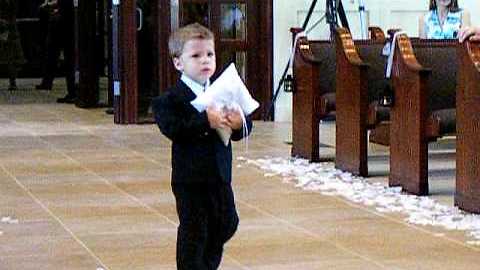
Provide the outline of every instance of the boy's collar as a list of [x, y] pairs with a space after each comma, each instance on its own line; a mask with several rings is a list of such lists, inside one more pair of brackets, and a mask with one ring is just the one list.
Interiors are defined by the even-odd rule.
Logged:
[[200, 84], [189, 77], [186, 74], [182, 73], [182, 75], [180, 79], [194, 92], [196, 96], [197, 96], [201, 95], [204, 91], [210, 84], [210, 80], [207, 80], [206, 84], [204, 85]]

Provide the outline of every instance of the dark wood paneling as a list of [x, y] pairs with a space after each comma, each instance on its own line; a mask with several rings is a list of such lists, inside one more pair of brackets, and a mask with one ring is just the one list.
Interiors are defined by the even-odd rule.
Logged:
[[121, 24], [120, 31], [121, 83], [121, 97], [120, 102], [122, 119], [121, 123], [127, 124], [132, 123], [136, 123], [137, 119], [138, 90], [137, 73], [137, 38], [136, 33], [137, 29], [136, 16], [136, 0], [121, 0], [120, 20]]
[[77, 95], [76, 105], [83, 108], [97, 106], [99, 98], [98, 79], [98, 65], [97, 61], [103, 61], [103, 58], [96, 58], [97, 49], [96, 46], [97, 42], [96, 29], [97, 31], [96, 18], [96, 5], [95, 1], [79, 1], [78, 13], [78, 62], [80, 75], [79, 82], [79, 89]]
[[157, 2], [156, 9], [154, 10], [155, 14], [155, 18], [156, 24], [154, 34], [154, 39], [157, 45], [156, 63], [155, 68], [157, 73], [156, 78], [158, 78], [157, 85], [158, 94], [164, 91], [172, 82], [169, 78], [168, 74], [174, 73], [173, 67], [170, 58], [168, 48], [168, 41], [169, 35], [171, 31], [171, 25], [170, 20], [171, 16], [170, 9], [170, 2], [160, 0], [156, 0]]
[[[258, 94], [257, 98], [261, 104], [260, 110], [259, 108], [256, 119], [260, 119], [260, 116], [265, 114], [267, 111], [269, 102], [272, 98], [273, 84], [273, 12], [273, 0], [257, 0], [258, 8], [259, 10], [258, 15], [258, 41], [257, 48], [254, 50], [258, 53], [257, 58], [256, 74], [258, 74], [255, 87]], [[253, 40], [249, 40], [250, 44], [256, 42]]]

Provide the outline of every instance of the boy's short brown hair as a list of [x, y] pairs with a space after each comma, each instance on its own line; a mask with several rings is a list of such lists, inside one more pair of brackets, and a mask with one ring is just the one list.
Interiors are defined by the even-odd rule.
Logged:
[[171, 34], [168, 43], [170, 55], [172, 57], [178, 57], [182, 54], [184, 46], [186, 42], [193, 39], [214, 40], [214, 35], [212, 31], [198, 23], [194, 23], [182, 27], [177, 30]]

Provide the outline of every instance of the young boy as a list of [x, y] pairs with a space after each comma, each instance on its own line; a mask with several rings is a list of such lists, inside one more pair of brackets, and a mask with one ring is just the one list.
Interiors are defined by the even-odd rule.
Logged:
[[[243, 136], [241, 112], [234, 111], [226, 112], [219, 111], [212, 107], [200, 113], [190, 104], [210, 83], [210, 78], [214, 74], [216, 66], [215, 62], [214, 37], [211, 31], [197, 23], [180, 28], [170, 36], [169, 47], [175, 68], [182, 73], [180, 80], [163, 95], [153, 100], [153, 109], [156, 121], [162, 133], [172, 141], [172, 188], [176, 201], [177, 214], [180, 222], [177, 235], [177, 269], [195, 270], [200, 269], [217, 269], [220, 264], [224, 245], [235, 233], [239, 221], [235, 206], [231, 182], [232, 152], [230, 143], [226, 147], [214, 129], [229, 126], [233, 131], [231, 140], [240, 140]], [[252, 127], [252, 121], [247, 117], [248, 133]]]

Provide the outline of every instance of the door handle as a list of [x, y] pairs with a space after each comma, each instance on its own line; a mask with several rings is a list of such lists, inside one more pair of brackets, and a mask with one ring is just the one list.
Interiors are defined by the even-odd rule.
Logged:
[[141, 31], [143, 27], [143, 12], [141, 8], [136, 8], [137, 16], [137, 31]]

